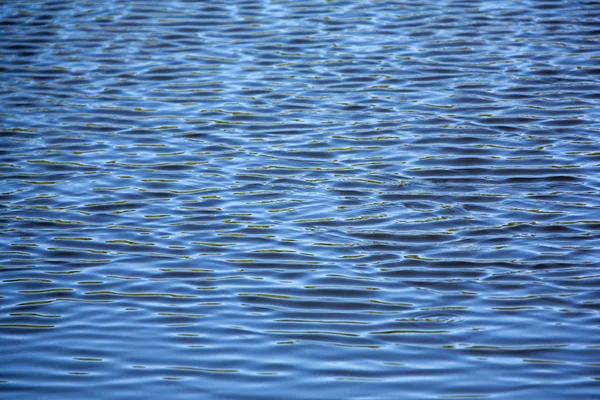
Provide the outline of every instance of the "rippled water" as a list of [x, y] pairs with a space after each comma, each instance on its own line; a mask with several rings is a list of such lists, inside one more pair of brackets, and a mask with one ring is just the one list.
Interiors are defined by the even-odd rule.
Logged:
[[377, 399], [428, 398], [593, 399], [600, 395], [600, 251], [600, 122], [600, 2], [583, 0], [477, 1], [292, 1], [280, 0], [168, 1], [22, 1], [4, 1], [0, 7], [1, 228], [0, 247], [0, 397], [38, 399], [90, 398], [265, 399]]

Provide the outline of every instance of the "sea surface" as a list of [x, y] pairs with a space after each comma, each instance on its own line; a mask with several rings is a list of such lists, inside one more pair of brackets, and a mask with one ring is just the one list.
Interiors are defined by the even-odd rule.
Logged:
[[600, 1], [592, 0], [369, 0], [65, 1], [8, 0], [0, 2], [0, 399], [243, 399], [600, 399]]

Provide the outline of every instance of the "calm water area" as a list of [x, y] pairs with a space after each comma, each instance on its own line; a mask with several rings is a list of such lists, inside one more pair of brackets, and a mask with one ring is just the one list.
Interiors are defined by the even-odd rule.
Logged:
[[0, 2], [0, 399], [180, 399], [184, 400], [355, 399], [600, 399], [600, 0], [214, 0], [210, 1], [144, 0], [8, 0]]

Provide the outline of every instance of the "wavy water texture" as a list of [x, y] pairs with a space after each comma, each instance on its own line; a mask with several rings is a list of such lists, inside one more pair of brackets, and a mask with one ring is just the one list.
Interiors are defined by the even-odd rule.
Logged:
[[600, 2], [587, 0], [457, 1], [408, 0], [362, 1], [223, 0], [207, 1], [64, 1], [10, 0], [0, 4], [0, 230], [0, 397], [29, 399], [144, 398], [205, 399], [432, 399], [436, 398], [591, 399], [600, 394], [600, 242], [600, 24]]

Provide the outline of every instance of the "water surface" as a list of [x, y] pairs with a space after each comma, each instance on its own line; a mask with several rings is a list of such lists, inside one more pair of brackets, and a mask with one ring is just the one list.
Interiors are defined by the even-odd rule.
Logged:
[[546, 399], [593, 399], [600, 393], [600, 251], [600, 110], [600, 2], [583, 0], [479, 1], [282, 1], [62, 1], [12, 0], [0, 5], [0, 355], [0, 397], [13, 399], [160, 398], [187, 399], [426, 399], [449, 398]]

